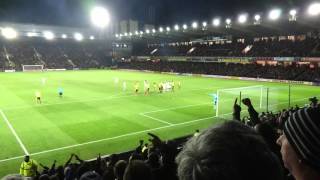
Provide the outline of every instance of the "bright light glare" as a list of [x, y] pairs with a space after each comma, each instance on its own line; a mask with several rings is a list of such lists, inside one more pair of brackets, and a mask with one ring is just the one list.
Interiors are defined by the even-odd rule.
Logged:
[[308, 13], [313, 16], [315, 16], [320, 15], [320, 3], [313, 3], [315, 4], [311, 4], [308, 9]]
[[254, 16], [255, 21], [260, 21], [261, 20], [261, 16], [258, 14]]
[[66, 34], [62, 34], [61, 38], [62, 37], [64, 39], [68, 38], [67, 37], [67, 35]]
[[197, 22], [193, 22], [192, 24], [192, 28], [196, 29], [198, 27], [198, 23]]
[[226, 24], [229, 25], [231, 24], [231, 19], [227, 18], [229, 19], [226, 19]]
[[7, 27], [3, 29], [2, 30], [2, 35], [7, 39], [15, 39], [16, 38], [18, 34], [17, 34], [16, 30], [12, 29], [14, 28]]
[[90, 40], [94, 40], [96, 38], [94, 36], [90, 36]]
[[135, 31], [135, 35], [139, 35], [139, 32], [137, 31]]
[[270, 11], [269, 14], [269, 19], [272, 20], [276, 20], [280, 18], [282, 11], [279, 9], [274, 9]]
[[159, 32], [163, 32], [163, 28], [161, 26], [159, 29]]
[[242, 24], [246, 22], [247, 20], [247, 15], [245, 14], [241, 14], [240, 16], [239, 14], [238, 21], [238, 22]]
[[167, 26], [166, 31], [170, 32], [168, 31], [171, 31], [171, 29], [172, 28], [168, 27]]
[[74, 39], [78, 41], [82, 41], [83, 39], [83, 35], [80, 33], [75, 33], [74, 35]]
[[145, 33], [142, 31], [140, 31], [140, 35], [143, 35]]
[[125, 38], [127, 35], [128, 37], [128, 33], [124, 33]]
[[28, 32], [27, 35], [29, 37], [33, 37], [37, 36], [37, 33], [33, 32]]
[[110, 20], [110, 15], [109, 13], [105, 8], [101, 7], [95, 7], [91, 12], [91, 20], [94, 25], [100, 28], [104, 28], [109, 24]]
[[217, 18], [213, 20], [213, 25], [215, 26], [219, 26], [220, 24], [220, 19]]
[[207, 22], [203, 22], [202, 25], [203, 27], [207, 27]]
[[148, 29], [146, 29], [146, 33], [149, 34], [150, 32], [150, 30]]
[[129, 35], [130, 36], [132, 36], [134, 34], [130, 32]]
[[45, 39], [49, 40], [53, 40], [55, 37], [55, 35], [50, 31], [46, 31], [42, 33], [44, 34], [43, 35]]
[[183, 26], [184, 31], [185, 30], [189, 27], [185, 24]]
[[151, 30], [153, 31], [151, 32], [156, 33], [156, 30], [154, 29]]
[[297, 12], [295, 9], [291, 9], [293, 10], [290, 10], [289, 14], [292, 16], [296, 16]]
[[180, 27], [179, 29], [179, 25], [175, 25], [174, 28], [176, 31], [179, 31]]

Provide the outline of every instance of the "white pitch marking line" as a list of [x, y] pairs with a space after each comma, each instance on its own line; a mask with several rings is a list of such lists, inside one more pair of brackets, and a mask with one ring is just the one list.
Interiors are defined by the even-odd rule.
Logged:
[[[152, 131], [154, 131], [169, 128], [182, 125], [188, 124], [192, 124], [192, 123], [201, 121], [206, 120], [212, 118], [217, 118], [214, 116], [210, 116], [212, 117], [203, 118], [185, 122], [181, 123], [174, 124], [157, 128], [150, 129], [136, 132], [126, 134], [109, 138], [102, 139], [94, 141], [89, 141], [89, 142], [72, 145], [54, 149], [48, 150], [30, 154], [31, 155], [37, 155], [44, 154], [61, 150], [68, 149], [75, 147], [83, 146], [85, 145], [97, 143], [105, 141], [112, 140], [124, 137], [140, 134]], [[0, 163], [5, 162], [12, 160], [18, 159], [23, 157], [25, 156], [16, 156], [18, 157], [14, 157], [0, 160]], [[233, 113], [226, 113], [228, 114], [219, 115], [222, 116], [231, 114]], [[296, 101], [300, 101], [308, 98], [304, 98], [300, 100], [296, 100]], [[280, 104], [279, 102], [278, 104]], [[276, 105], [275, 103], [274, 105]]]
[[[98, 140], [86, 142], [68, 146], [63, 147], [49, 150], [39, 152], [30, 154], [31, 156], [45, 154], [51, 152], [68, 149], [81, 146], [97, 143], [107, 141], [121, 138], [135, 135], [158, 130], [169, 128], [182, 125], [195, 123], [196, 122], [203, 121], [209, 119], [214, 118], [214, 116], [210, 116], [210, 117], [203, 118], [185, 122], [181, 123], [174, 124], [160, 127], [156, 128], [139, 131], [125, 134], [109, 138], [106, 138]], [[9, 159], [4, 159], [0, 160], [0, 163], [16, 159], [22, 158], [24, 156], [16, 156], [18, 157], [7, 158]]]
[[173, 124], [166, 121], [156, 118], [155, 118], [151, 116], [145, 115], [147, 114], [140, 113], [139, 115], [149, 118], [154, 120], [168, 125], [172, 125]]
[[181, 106], [170, 108], [163, 109], [152, 111], [142, 113], [143, 115], [152, 113], [165, 111], [172, 110], [181, 109], [191, 107], [206, 105], [211, 104], [213, 103], [203, 103], [201, 104], [191, 105]]
[[0, 109], [0, 112], [3, 119], [5, 121], [12, 133], [15, 137], [20, 146], [26, 155], [30, 154], [29, 153], [25, 146], [22, 142], [20, 138], [11, 124], [4, 113], [3, 110]]

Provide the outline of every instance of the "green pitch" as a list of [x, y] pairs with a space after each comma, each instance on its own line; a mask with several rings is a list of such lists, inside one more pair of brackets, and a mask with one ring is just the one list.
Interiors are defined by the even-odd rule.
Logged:
[[[224, 119], [216, 118], [212, 103], [212, 99], [209, 95], [220, 89], [243, 87], [259, 85], [270, 88], [270, 109], [277, 110], [288, 106], [288, 85], [279, 83], [265, 83], [249, 81], [229, 80], [148, 73], [121, 71], [93, 70], [91, 71], [77, 71], [34, 73], [0, 73], [0, 92], [1, 96], [0, 103], [1, 114], [0, 119], [0, 177], [9, 173], [17, 173], [24, 154], [29, 152], [34, 160], [49, 165], [55, 159], [60, 164], [64, 163], [71, 153], [79, 154], [83, 159], [93, 159], [100, 153], [104, 155], [130, 150], [136, 146], [139, 139], [148, 140], [146, 132], [152, 132], [164, 139], [169, 139], [194, 133], [195, 129], [203, 129]], [[304, 105], [308, 103], [307, 97], [319, 95], [319, 87], [299, 85], [293, 85], [291, 89], [292, 104]], [[175, 92], [169, 92], [160, 94], [153, 89], [153, 82], [158, 83], [162, 81], [176, 81]], [[234, 98], [238, 96], [237, 91], [234, 94], [219, 100], [220, 104], [219, 108], [224, 109], [225, 119], [230, 117]], [[147, 97], [143, 93], [143, 80], [148, 80], [151, 85], [151, 93]], [[41, 91], [43, 104], [36, 104], [35, 97], [35, 91]], [[136, 95], [133, 88], [135, 81], [140, 81], [140, 92]], [[64, 95], [61, 99], [58, 95], [58, 87], [64, 88]], [[127, 87], [123, 92], [122, 81], [126, 81]], [[179, 81], [181, 82], [181, 90], [176, 86]], [[115, 78], [119, 78], [119, 84], [115, 83]]]

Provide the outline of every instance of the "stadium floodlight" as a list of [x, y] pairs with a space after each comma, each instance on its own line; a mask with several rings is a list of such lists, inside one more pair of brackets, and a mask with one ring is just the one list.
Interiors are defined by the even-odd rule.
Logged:
[[75, 33], [74, 35], [74, 39], [77, 41], [82, 41], [84, 37], [83, 36], [81, 33]]
[[281, 9], [274, 9], [270, 11], [269, 14], [269, 19], [272, 20], [276, 20], [280, 18], [282, 12]]
[[2, 31], [2, 35], [7, 39], [13, 39], [17, 38], [18, 34], [17, 31], [10, 27], [5, 27], [7, 28], [3, 28]]
[[296, 21], [297, 19], [297, 10], [293, 9], [292, 8], [289, 12], [289, 21]]
[[92, 34], [90, 37], [90, 40], [94, 40], [95, 38]]
[[261, 16], [258, 14], [257, 13], [254, 17], [255, 22], [256, 21], [260, 21], [261, 20]]
[[133, 36], [133, 32], [132, 34], [130, 31], [129, 36]]
[[166, 27], [166, 31], [169, 32], [171, 31], [171, 28], [170, 27]]
[[156, 33], [156, 30], [154, 29], [152, 29], [152, 33]]
[[247, 22], [247, 19], [248, 15], [246, 14], [241, 14], [240, 16], [239, 14], [238, 21], [240, 24], [243, 24]]
[[310, 5], [308, 9], [308, 14], [312, 16], [315, 16], [320, 15], [320, 3], [314, 3]]
[[36, 37], [38, 34], [34, 32], [28, 32], [27, 35], [29, 37]]
[[231, 23], [231, 19], [229, 18], [227, 19], [225, 20], [227, 21], [225, 21], [227, 25], [230, 25]]
[[120, 39], [123, 35], [121, 34], [119, 35]]
[[54, 33], [50, 31], [45, 31], [44, 30], [43, 35], [46, 40], [53, 40], [55, 37]]
[[159, 29], [159, 32], [163, 33], [161, 32], [163, 32], [163, 28], [161, 26]]
[[189, 29], [188, 28], [188, 27], [185, 23], [183, 26], [184, 31], [185, 30]]
[[92, 9], [91, 14], [91, 20], [94, 25], [100, 28], [104, 28], [109, 24], [110, 20], [110, 15], [107, 9], [106, 9], [102, 7], [96, 7]]
[[142, 31], [140, 31], [140, 35], [143, 35], [145, 33]]
[[118, 38], [120, 36], [117, 34], [115, 34], [115, 37]]
[[175, 31], [179, 31], [180, 28], [179, 25], [176, 24], [174, 27]]
[[207, 27], [207, 22], [203, 22], [202, 25], [203, 27]]
[[137, 31], [135, 31], [135, 35], [139, 35], [139, 32]]
[[150, 32], [150, 30], [148, 29], [146, 29], [146, 33], [149, 34]]
[[64, 40], [65, 38], [66, 40], [67, 36], [66, 34], [62, 34], [61, 36]]
[[292, 16], [296, 16], [297, 12], [297, 10], [293, 9], [289, 11], [289, 14]]
[[125, 34], [124, 32], [124, 36], [127, 37], [128, 35], [127, 31]]
[[215, 18], [213, 21], [213, 25], [216, 27], [220, 25], [220, 19], [219, 18]]
[[261, 15], [257, 14], [254, 16], [254, 25], [260, 25], [261, 23]]
[[195, 29], [199, 28], [198, 27], [198, 23], [197, 22], [193, 22], [192, 24], [192, 28]]

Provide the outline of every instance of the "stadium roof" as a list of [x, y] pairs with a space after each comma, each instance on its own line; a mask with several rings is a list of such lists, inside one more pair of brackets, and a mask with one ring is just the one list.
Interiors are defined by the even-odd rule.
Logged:
[[[150, 43], [155, 42], [159, 43], [160, 42], [189, 41], [195, 39], [204, 39], [212, 37], [224, 37], [230, 35], [234, 37], [246, 37], [246, 38], [279, 36], [290, 35], [297, 35], [306, 34], [312, 32], [320, 32], [320, 23], [318, 19], [308, 18], [303, 18], [296, 21], [289, 21], [288, 19], [284, 19], [279, 21], [263, 21], [259, 24], [255, 24], [252, 22], [246, 24], [242, 24], [235, 22], [227, 28], [225, 23], [221, 21], [221, 24], [218, 28], [211, 24], [206, 25], [206, 27], [200, 26], [194, 30], [189, 23], [188, 29], [184, 30], [179, 25], [179, 30], [176, 31], [172, 30], [168, 32], [164, 29], [162, 33], [158, 29], [156, 33], [146, 33], [137, 35], [129, 36], [124, 36], [120, 37], [117, 35], [119, 41], [141, 41], [146, 40]], [[176, 29], [175, 28], [176, 25], [171, 28]]]
[[101, 0], [97, 1], [93, 0], [34, 0], [30, 1], [24, 0], [0, 0], [0, 21], [20, 22], [38, 24], [46, 24], [70, 26], [87, 26], [91, 24], [88, 14], [90, 13], [90, 9], [97, 5], [100, 5], [108, 7], [112, 14], [119, 19], [135, 19], [143, 23], [149, 21], [157, 25], [166, 24], [171, 24], [177, 22], [186, 22], [192, 20], [201, 20], [218, 15], [223, 16], [229, 16], [244, 11], [254, 13], [268, 10], [273, 7], [278, 7], [290, 9], [296, 7], [300, 7], [302, 8], [315, 0], [292, 0], [288, 1], [270, 0], [248, 0], [244, 1], [234, 0], [156, 0]]

